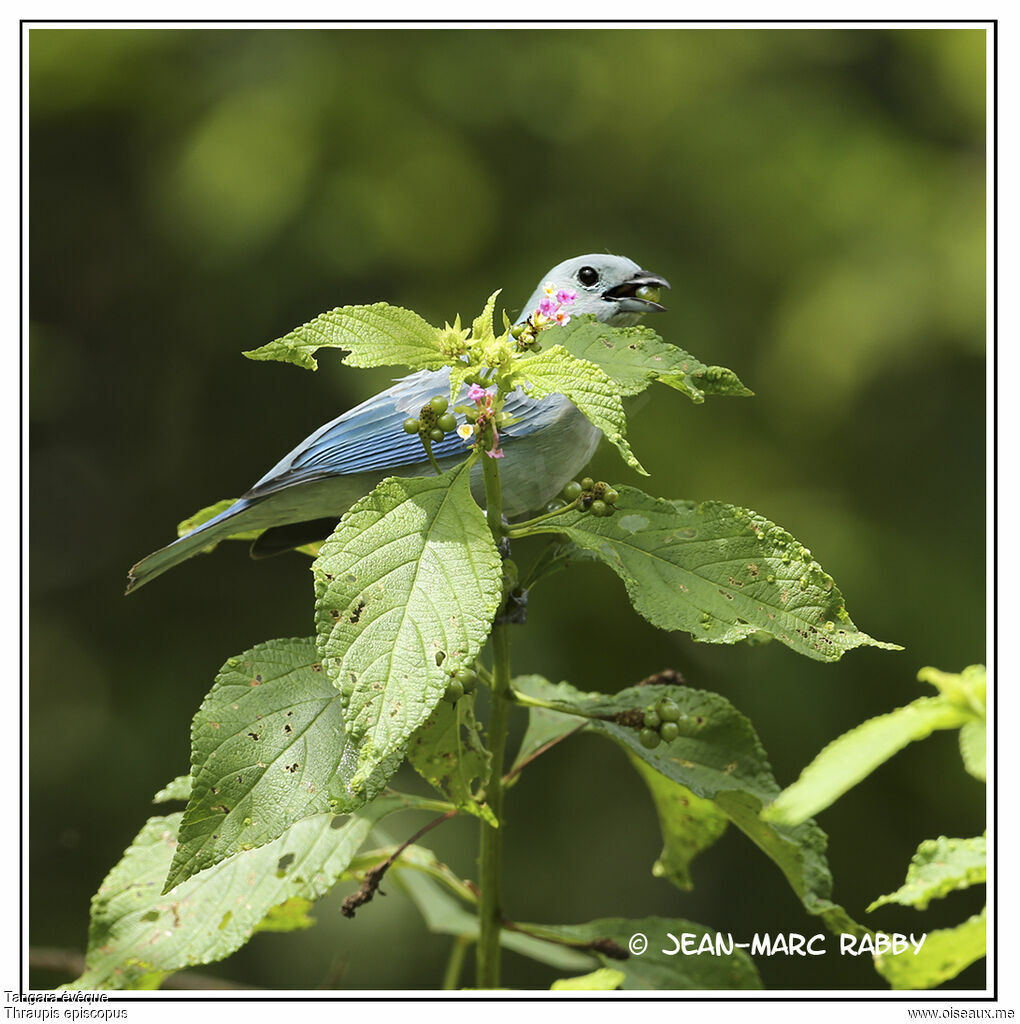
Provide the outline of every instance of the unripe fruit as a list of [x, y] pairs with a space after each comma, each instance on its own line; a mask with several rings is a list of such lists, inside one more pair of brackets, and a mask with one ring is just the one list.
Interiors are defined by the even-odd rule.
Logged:
[[668, 721], [661, 724], [659, 729], [659, 733], [662, 739], [666, 742], [671, 742], [679, 736], [679, 727], [676, 722]]
[[655, 730], [659, 729], [661, 725], [661, 718], [655, 710], [651, 709], [645, 711], [643, 722], [645, 727]]
[[438, 442], [443, 440], [445, 436], [444, 431], [438, 427], [431, 429], [429, 436], [433, 442]]
[[458, 425], [456, 419], [451, 413], [445, 413], [438, 418], [437, 427], [444, 432], [447, 433], [454, 431]]
[[590, 477], [585, 477], [580, 481], [580, 485], [583, 491], [591, 491], [594, 486], [594, 480]]
[[567, 502], [571, 502], [577, 499], [582, 494], [582, 488], [580, 483], [576, 481], [571, 481], [564, 486], [562, 493], [564, 498]]
[[618, 491], [608, 486], [607, 489], [603, 492], [602, 499], [607, 503], [611, 505], [615, 505], [619, 499], [619, 495]]
[[634, 296], [636, 298], [658, 303], [660, 296], [660, 289], [656, 287], [648, 285], [644, 285], [635, 289]]
[[442, 396], [435, 396], [430, 400], [429, 404], [434, 412], [438, 415], [440, 415], [446, 412], [449, 404], [447, 399]]
[[639, 732], [639, 741], [644, 748], [649, 749], [653, 749], [659, 745], [661, 741], [660, 734], [655, 729], [645, 728]]
[[411, 434], [415, 434], [419, 432], [420, 426], [419, 420], [414, 418], [408, 418], [403, 423], [403, 428], [406, 433]]
[[451, 679], [446, 688], [444, 699], [451, 703], [455, 703], [464, 695], [465, 691], [463, 683], [456, 679]]
[[680, 707], [675, 701], [667, 697], [663, 697], [656, 703], [655, 708], [663, 722], [678, 722], [680, 715]]
[[555, 499], [546, 505], [546, 512], [553, 512], [563, 508], [566, 503], [559, 499]]
[[596, 517], [603, 517], [609, 514], [609, 508], [603, 500], [596, 500], [591, 503], [590, 510]]

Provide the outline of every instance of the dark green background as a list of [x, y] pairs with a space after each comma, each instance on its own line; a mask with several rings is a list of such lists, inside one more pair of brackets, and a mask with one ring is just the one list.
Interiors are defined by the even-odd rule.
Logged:
[[[686, 635], [659, 633], [629, 610], [622, 586], [604, 567], [583, 565], [534, 591], [529, 624], [514, 634], [514, 668], [611, 692], [669, 665], [695, 686], [720, 691], [753, 719], [782, 784], [839, 732], [928, 691], [913, 680], [926, 663], [953, 670], [985, 659], [985, 40], [983, 30], [357, 30], [31, 30], [30, 37], [31, 730], [30, 935], [33, 945], [84, 950], [89, 897], [150, 812], [150, 794], [188, 766], [188, 724], [222, 661], [264, 639], [311, 633], [311, 579], [299, 555], [253, 564], [238, 544], [194, 560], [127, 600], [121, 596], [127, 566], [173, 536], [176, 522], [206, 503], [241, 492], [309, 431], [384, 385], [391, 374], [344, 369], [327, 357], [316, 375], [239, 356], [332, 306], [381, 300], [414, 308], [433, 322], [475, 312], [496, 286], [514, 312], [551, 264], [585, 251], [622, 252], [674, 283], [654, 328], [708, 362], [733, 366], [757, 397], [692, 403], [662, 387], [631, 414], [631, 438], [656, 494], [746, 504], [790, 529], [838, 580], [857, 625], [906, 651], [859, 650], [828, 666], [783, 649], [695, 646]], [[618, 751], [594, 738], [580, 738], [538, 761], [508, 799], [506, 910], [516, 919], [574, 923], [602, 916], [684, 916], [745, 938], [756, 932], [818, 931], [774, 866], [735, 830], [694, 864], [695, 891], [685, 895], [649, 873], [660, 846], [650, 799]], [[962, 771], [951, 734], [908, 748], [823, 815], [838, 899], [859, 919], [871, 899], [898, 886], [917, 843], [926, 837], [981, 833], [985, 789]], [[319, 907], [317, 928], [297, 936], [263, 935], [212, 973], [249, 984], [286, 988], [424, 988], [438, 983], [449, 940], [431, 936], [393, 887], [390, 895], [344, 921], [332, 895]], [[758, 963], [768, 987], [884, 988], [869, 963], [831, 956]], [[925, 913], [890, 906], [866, 918], [873, 927], [911, 932], [958, 922], [981, 905], [982, 890], [942, 900]], [[474, 877], [475, 822], [456, 820], [430, 838], [459, 872]], [[555, 973], [508, 954], [506, 984], [547, 987]], [[607, 447], [594, 460], [595, 476], [639, 484]], [[389, 823], [398, 836], [417, 828], [412, 815]], [[983, 963], [960, 982], [982, 986]], [[40, 972], [37, 985], [68, 980]]]

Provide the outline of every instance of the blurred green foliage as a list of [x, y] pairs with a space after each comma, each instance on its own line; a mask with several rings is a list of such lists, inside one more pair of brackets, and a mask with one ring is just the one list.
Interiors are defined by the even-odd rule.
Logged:
[[[183, 566], [127, 602], [120, 597], [128, 565], [174, 537], [174, 524], [197, 507], [243, 490], [308, 432], [385, 384], [389, 374], [325, 365], [316, 377], [239, 356], [333, 305], [387, 300], [437, 320], [476, 313], [493, 287], [519, 303], [554, 262], [589, 250], [621, 252], [674, 283], [656, 329], [708, 362], [733, 366], [757, 397], [694, 405], [662, 388], [630, 415], [632, 444], [663, 496], [725, 500], [761, 511], [797, 535], [836, 578], [861, 629], [907, 647], [903, 654], [863, 649], [828, 667], [781, 648], [708, 648], [643, 623], [608, 570], [591, 564], [542, 584], [514, 641], [514, 667], [611, 693], [669, 665], [695, 686], [720, 691], [753, 720], [783, 785], [829, 740], [861, 720], [917, 696], [915, 673], [923, 663], [954, 669], [985, 659], [985, 34], [980, 30], [769, 29], [329, 30], [37, 29], [29, 32], [31, 545], [30, 942], [83, 950], [89, 898], [149, 812], [149, 795], [188, 766], [188, 725], [222, 660], [266, 638], [311, 633], [311, 579], [300, 555], [254, 564], [233, 544]], [[773, 865], [733, 834], [693, 865], [694, 892], [683, 894], [650, 874], [661, 845], [651, 800], [622, 757], [583, 737], [540, 758], [509, 796], [506, 911], [516, 919], [568, 923], [612, 916], [682, 916], [740, 935], [812, 928]], [[982, 784], [942, 765], [959, 757], [948, 734], [906, 751], [822, 815], [839, 901], [858, 917], [875, 893], [894, 887], [918, 842], [929, 835], [978, 835], [984, 827]], [[449, 943], [428, 936], [403, 895], [376, 902], [349, 922], [336, 911], [341, 892], [315, 909], [319, 925], [296, 936], [263, 935], [214, 973], [261, 987], [425, 988], [439, 980]], [[869, 963], [831, 956], [759, 962], [766, 986], [783, 988], [882, 987]], [[471, 877], [476, 823], [455, 820], [433, 835], [438, 854]], [[977, 910], [980, 895], [954, 893], [924, 924], [950, 924]], [[510, 956], [506, 984], [548, 986], [551, 973]], [[886, 907], [868, 924], [889, 930], [917, 928], [911, 909]], [[599, 450], [594, 475], [636, 482], [612, 450]], [[981, 964], [953, 985], [983, 985]], [[41, 971], [38, 986], [68, 980]]]

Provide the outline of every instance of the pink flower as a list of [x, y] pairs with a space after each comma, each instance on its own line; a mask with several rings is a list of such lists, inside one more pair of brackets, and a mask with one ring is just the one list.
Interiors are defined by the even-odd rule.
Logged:
[[469, 386], [468, 395], [468, 399], [476, 403], [481, 404], [486, 398], [487, 392], [477, 384], [473, 384]]
[[547, 318], [552, 318], [557, 308], [557, 303], [553, 298], [546, 296], [541, 299], [539, 304], [538, 311], [541, 315]]
[[561, 305], [569, 305], [576, 301], [577, 297], [577, 292], [571, 289], [560, 289], [556, 296], [557, 302]]
[[505, 453], [502, 449], [494, 448], [494, 449], [486, 451], [486, 455], [492, 458], [500, 459], [505, 457]]

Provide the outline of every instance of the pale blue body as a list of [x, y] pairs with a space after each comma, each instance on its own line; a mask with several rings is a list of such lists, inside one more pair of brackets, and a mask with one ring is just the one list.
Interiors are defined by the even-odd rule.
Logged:
[[[129, 591], [136, 588], [211, 544], [232, 534], [339, 516], [387, 475], [416, 476], [433, 472], [418, 436], [405, 434], [402, 421], [417, 414], [430, 397], [449, 393], [449, 369], [414, 373], [318, 429], [281, 460], [230, 508], [176, 541], [146, 557], [130, 570]], [[517, 420], [500, 435], [505, 457], [500, 463], [505, 514], [511, 518], [540, 509], [586, 466], [602, 435], [565, 397], [555, 395], [537, 402], [518, 391], [509, 397], [505, 410]], [[655, 303], [633, 297], [634, 289], [643, 284], [669, 287], [662, 277], [646, 272], [624, 257], [589, 255], [563, 262], [548, 272], [523, 308], [518, 323], [537, 309], [545, 282], [577, 291], [578, 299], [569, 309], [572, 314], [594, 313], [601, 321], [617, 326], [633, 325], [644, 312], [663, 308]], [[432, 446], [443, 468], [462, 459], [467, 446], [455, 432]], [[483, 496], [479, 472], [472, 487], [479, 502]], [[588, 284], [594, 272], [598, 280]]]

